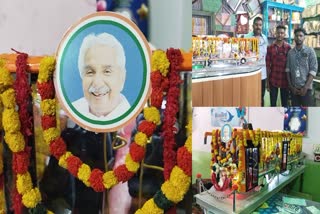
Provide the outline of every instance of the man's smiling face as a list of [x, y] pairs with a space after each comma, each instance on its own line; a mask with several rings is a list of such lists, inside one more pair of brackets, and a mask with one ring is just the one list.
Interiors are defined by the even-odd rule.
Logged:
[[84, 95], [88, 102], [89, 106], [90, 112], [97, 116], [106, 115], [112, 111], [116, 108], [120, 101], [120, 93], [123, 88], [125, 80], [125, 69], [118, 65], [117, 54], [116, 49], [105, 45], [96, 45], [88, 49], [86, 53], [84, 58], [83, 83], [83, 89]]

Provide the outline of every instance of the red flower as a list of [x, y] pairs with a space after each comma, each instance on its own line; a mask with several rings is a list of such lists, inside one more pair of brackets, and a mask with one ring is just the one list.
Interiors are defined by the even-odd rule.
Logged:
[[56, 117], [54, 116], [50, 116], [46, 115], [41, 117], [41, 122], [43, 130], [50, 129], [48, 128], [56, 127]]
[[152, 72], [151, 73], [151, 84], [152, 88], [160, 88], [161, 86], [162, 75], [161, 74], [159, 71], [154, 71]]
[[232, 186], [232, 190], [238, 190], [238, 185], [237, 184], [233, 184]]
[[132, 176], [133, 178], [134, 173], [127, 170], [126, 166], [123, 164], [119, 166], [115, 169], [114, 168], [114, 173], [117, 178], [118, 181], [120, 182], [124, 182], [128, 181]]
[[197, 173], [196, 176], [196, 178], [201, 178], [202, 176], [202, 174], [201, 173]]
[[177, 163], [180, 168], [189, 176], [191, 176], [192, 172], [192, 156], [185, 147], [180, 147], [177, 153]]
[[12, 165], [13, 169], [16, 174], [23, 174], [28, 171], [29, 163], [30, 147], [28, 147], [27, 146], [26, 151], [19, 152], [17, 153], [13, 153]]
[[67, 148], [66, 149], [66, 145], [64, 141], [61, 137], [60, 137], [56, 139], [52, 141], [51, 140], [50, 147], [50, 153], [57, 159], [58, 159], [65, 153]]
[[145, 133], [149, 138], [153, 133], [156, 128], [156, 125], [154, 123], [144, 120], [139, 124], [138, 129], [138, 131]]
[[38, 91], [40, 95], [42, 100], [46, 99], [50, 99], [54, 98], [55, 88], [54, 90], [54, 85], [52, 80], [48, 80], [50, 81], [42, 83], [37, 82], [37, 85]]
[[164, 147], [163, 161], [164, 159], [164, 176], [165, 180], [168, 180], [170, 178], [170, 174], [173, 168], [176, 164], [176, 152], [174, 150], [170, 149], [165, 149]]
[[145, 148], [142, 147], [135, 143], [132, 143], [130, 146], [129, 152], [133, 161], [138, 162], [142, 161], [142, 160], [145, 156]]
[[92, 188], [97, 192], [102, 192], [106, 189], [105, 188], [103, 184], [103, 173], [102, 171], [98, 169], [95, 169], [91, 172], [90, 176], [89, 181]]
[[162, 79], [161, 87], [163, 91], [167, 91], [169, 87], [169, 79], [166, 77]]
[[161, 89], [157, 88], [152, 90], [151, 99], [151, 105], [159, 109], [159, 107], [160, 109], [162, 104], [163, 98], [163, 93]]
[[12, 208], [15, 214], [21, 214], [22, 212], [23, 205], [22, 204], [22, 196], [18, 193], [16, 188], [13, 188], [15, 189], [11, 192]]
[[77, 174], [80, 167], [82, 163], [82, 161], [77, 157], [72, 155], [66, 159], [67, 164], [67, 168], [72, 175], [76, 177], [77, 177]]

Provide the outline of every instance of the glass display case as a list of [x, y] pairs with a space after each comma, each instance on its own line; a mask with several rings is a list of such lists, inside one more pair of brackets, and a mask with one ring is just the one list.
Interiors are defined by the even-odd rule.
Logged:
[[302, 22], [301, 18], [301, 14], [304, 9], [304, 8], [292, 5], [284, 4], [272, 1], [267, 0], [262, 3], [263, 17], [264, 20], [263, 25], [263, 34], [264, 34], [271, 40], [275, 39], [275, 32], [276, 26], [281, 25], [279, 24], [286, 26], [287, 30], [286, 37], [288, 43], [292, 44], [294, 36], [293, 34], [294, 30], [300, 26], [301, 26]]

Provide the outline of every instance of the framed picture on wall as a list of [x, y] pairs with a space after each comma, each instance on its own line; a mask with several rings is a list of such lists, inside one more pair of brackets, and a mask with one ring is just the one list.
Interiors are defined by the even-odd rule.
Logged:
[[285, 108], [284, 121], [284, 130], [289, 131], [296, 134], [299, 133], [304, 135], [302, 136], [306, 136], [307, 132], [307, 108], [303, 107], [287, 107], [289, 108]]
[[245, 122], [246, 124], [248, 120], [248, 117], [246, 113], [247, 109], [243, 107], [244, 108], [226, 107], [214, 107], [210, 109], [211, 115], [211, 126], [215, 127], [220, 128], [224, 125], [227, 124], [231, 125], [231, 127], [236, 128], [241, 128]]
[[249, 15], [250, 19], [251, 19], [256, 16], [256, 15], [261, 14], [261, 5], [260, 0], [249, 0], [245, 2], [242, 5], [244, 9]]

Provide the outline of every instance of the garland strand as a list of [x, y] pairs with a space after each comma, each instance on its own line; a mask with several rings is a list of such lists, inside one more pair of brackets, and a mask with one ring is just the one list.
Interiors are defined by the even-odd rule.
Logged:
[[[17, 155], [19, 158], [19, 165], [17, 165], [17, 168], [13, 167], [14, 172], [17, 174], [16, 186], [19, 194], [22, 195], [22, 204], [28, 208], [34, 208], [41, 200], [41, 195], [39, 189], [33, 186], [30, 175], [28, 171], [29, 161], [29, 157], [26, 157], [27, 150], [26, 145], [23, 134], [20, 132], [21, 125], [18, 114], [16, 110], [16, 106], [15, 91], [13, 88], [13, 79], [9, 71], [4, 68], [0, 68], [0, 95], [4, 108], [2, 115], [2, 121], [3, 127], [5, 134], [4, 138], [9, 148], [13, 153], [13, 155]], [[12, 200], [16, 203], [17, 198], [16, 197]]]
[[[25, 150], [18, 153], [13, 153], [12, 166], [14, 173], [19, 173], [20, 169], [23, 173], [26, 170], [22, 168], [29, 165], [30, 153], [31, 149], [28, 145], [29, 138], [32, 134], [32, 118], [29, 113], [28, 110], [29, 101], [31, 90], [28, 83], [28, 79], [26, 71], [28, 66], [27, 63], [28, 54], [19, 52], [13, 49], [11, 50], [15, 51], [18, 55], [16, 61], [16, 76], [14, 85], [15, 93], [16, 103], [18, 107], [19, 118], [21, 125], [20, 130], [24, 137], [25, 145]], [[15, 213], [22, 213], [22, 198], [16, 188], [14, 188], [12, 193], [13, 209]], [[17, 177], [14, 175], [15, 179]]]
[[176, 122], [176, 116], [179, 110], [179, 97], [180, 91], [178, 86], [181, 82], [178, 70], [182, 62], [182, 55], [180, 50], [171, 48], [165, 52], [170, 63], [169, 84], [169, 88], [167, 96], [167, 102], [166, 107], [164, 113], [164, 119], [162, 128], [164, 139], [164, 150], [163, 154], [164, 166], [164, 179], [168, 180], [170, 176], [172, 170], [176, 164], [176, 148], [177, 146], [175, 140], [175, 134], [178, 130], [174, 127]]
[[149, 138], [151, 137], [156, 128], [156, 126], [160, 124], [160, 111], [154, 106], [144, 108], [143, 112], [145, 120], [140, 123], [138, 127], [138, 131], [134, 137], [134, 142], [130, 145], [130, 149], [125, 159], [125, 164], [119, 166], [115, 169], [113, 171], [103, 172], [99, 169], [92, 169], [71, 153], [66, 150], [66, 145], [59, 132], [56, 126], [55, 111], [56, 101], [54, 98], [54, 89], [52, 79], [55, 63], [55, 59], [52, 57], [46, 57], [41, 61], [40, 66], [37, 87], [42, 100], [40, 106], [43, 114], [41, 119], [44, 133], [44, 141], [49, 144], [51, 154], [59, 160], [59, 165], [69, 170], [68, 171], [73, 175], [83, 182], [86, 186], [91, 187], [97, 192], [101, 192], [121, 182], [126, 182], [136, 173], [140, 166], [140, 163], [145, 155], [145, 148]]
[[[170, 174], [170, 178], [162, 184], [161, 189], [155, 194], [153, 198], [149, 199], [143, 206], [143, 207], [136, 212], [136, 214], [147, 214], [151, 213], [156, 214], [161, 214], [165, 211], [169, 209], [172, 205], [181, 201], [188, 190], [191, 183], [192, 161], [192, 135], [190, 134], [187, 139], [183, 147], [179, 147], [177, 154], [177, 165], [173, 167], [173, 168]], [[187, 127], [189, 133], [191, 133], [192, 127], [191, 122]]]

